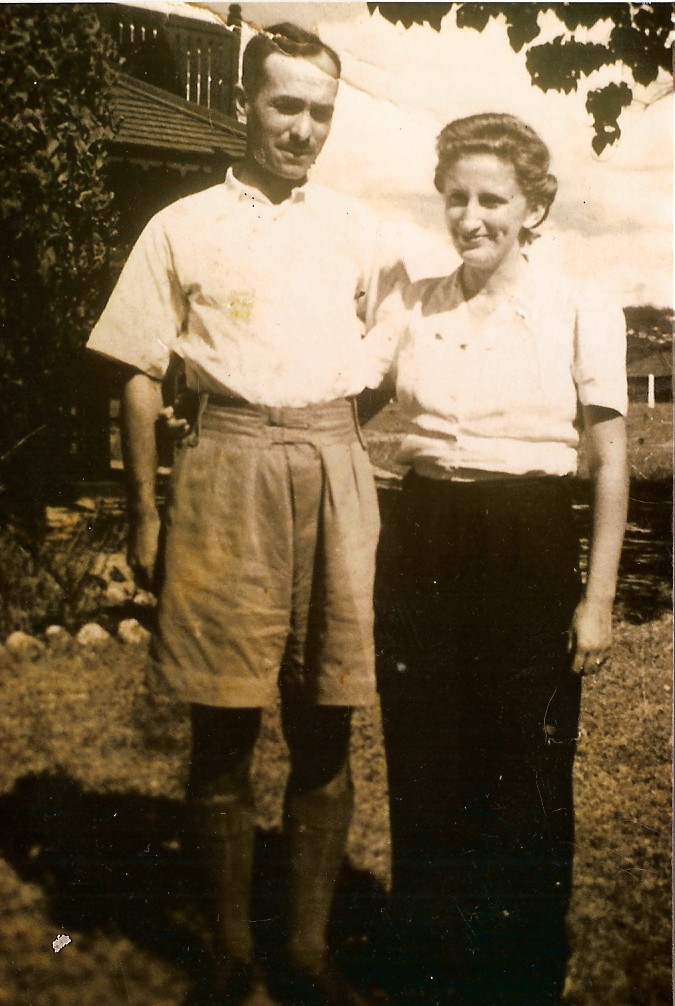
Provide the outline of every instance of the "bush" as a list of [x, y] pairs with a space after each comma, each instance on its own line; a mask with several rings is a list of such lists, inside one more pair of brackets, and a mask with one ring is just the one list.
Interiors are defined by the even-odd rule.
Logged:
[[108, 253], [116, 230], [111, 194], [105, 184], [106, 146], [114, 131], [108, 96], [113, 77], [111, 62], [114, 53], [111, 41], [102, 32], [93, 5], [67, 4], [0, 4], [4, 78], [0, 101], [0, 253], [4, 265], [0, 276], [0, 483], [23, 485], [27, 468], [33, 496], [51, 475], [62, 473], [76, 391], [79, 357], [87, 334], [99, 311], [106, 282]]

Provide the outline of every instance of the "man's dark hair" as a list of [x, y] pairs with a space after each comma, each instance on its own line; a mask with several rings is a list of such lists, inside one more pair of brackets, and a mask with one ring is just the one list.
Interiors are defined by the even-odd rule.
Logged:
[[266, 59], [275, 52], [291, 56], [310, 59], [324, 53], [334, 62], [338, 79], [341, 73], [341, 61], [336, 52], [322, 41], [317, 35], [289, 22], [283, 22], [265, 28], [251, 39], [244, 52], [242, 64], [242, 84], [249, 98], [253, 97], [260, 87], [263, 79], [263, 70]]

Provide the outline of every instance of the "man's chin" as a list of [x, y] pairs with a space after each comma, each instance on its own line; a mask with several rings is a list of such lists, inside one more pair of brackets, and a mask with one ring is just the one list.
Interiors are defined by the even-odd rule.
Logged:
[[295, 161], [284, 161], [275, 165], [274, 172], [278, 177], [283, 178], [289, 181], [299, 181], [306, 177], [309, 170], [313, 166], [313, 161], [306, 159]]
[[307, 176], [308, 170], [308, 166], [296, 167], [298, 168], [279, 170], [281, 171], [276, 172], [278, 178], [291, 182], [292, 181], [303, 181]]

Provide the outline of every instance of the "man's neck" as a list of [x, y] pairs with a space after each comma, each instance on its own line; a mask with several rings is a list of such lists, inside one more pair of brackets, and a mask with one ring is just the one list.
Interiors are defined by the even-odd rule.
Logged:
[[255, 160], [246, 158], [233, 168], [233, 172], [237, 180], [249, 188], [257, 190], [273, 204], [279, 204], [289, 198], [294, 190], [306, 182], [306, 178], [295, 181], [282, 178], [267, 171]]

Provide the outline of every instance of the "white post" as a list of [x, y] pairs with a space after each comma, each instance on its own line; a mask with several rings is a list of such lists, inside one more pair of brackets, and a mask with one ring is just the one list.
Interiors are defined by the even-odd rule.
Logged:
[[648, 408], [655, 408], [655, 378], [653, 373], [648, 374], [648, 383], [647, 402]]

